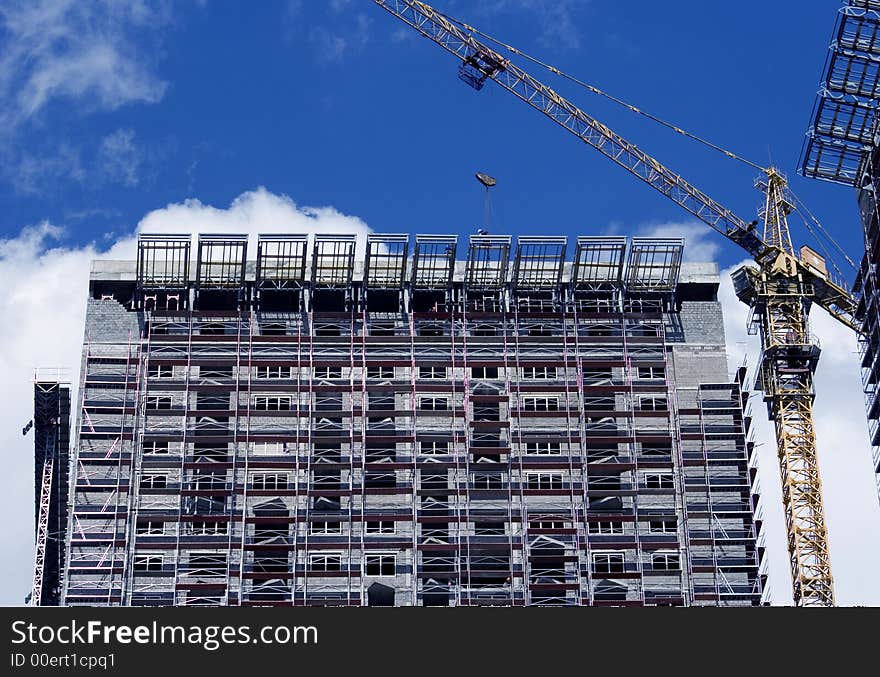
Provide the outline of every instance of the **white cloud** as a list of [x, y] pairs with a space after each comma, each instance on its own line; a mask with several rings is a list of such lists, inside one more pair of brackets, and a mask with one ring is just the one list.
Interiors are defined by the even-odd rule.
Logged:
[[330, 0], [330, 9], [335, 13], [343, 12], [341, 11], [348, 9], [352, 2], [352, 0]]
[[98, 150], [98, 163], [102, 174], [107, 181], [118, 182], [130, 187], [136, 186], [140, 179], [139, 172], [143, 159], [142, 153], [135, 141], [135, 132], [130, 129], [119, 129], [103, 138]]
[[3, 45], [0, 56], [0, 122], [7, 131], [13, 130], [21, 123], [39, 113], [55, 99], [73, 100], [94, 109], [112, 110], [131, 102], [155, 102], [162, 98], [167, 85], [154, 72], [153, 49], [143, 49], [142, 36], [155, 36], [157, 29], [167, 24], [170, 17], [169, 5], [161, 0], [135, 0], [131, 2], [59, 0], [12, 0], [0, 6], [0, 35]]
[[17, 192], [24, 194], [38, 194], [49, 193], [57, 187], [57, 182], [62, 179], [69, 181], [83, 182], [87, 175], [81, 154], [81, 148], [62, 141], [52, 152], [37, 152], [27, 151], [19, 153], [15, 161], [0, 169]]
[[256, 233], [325, 233], [342, 232], [363, 235], [370, 231], [368, 227], [360, 218], [342, 214], [332, 207], [299, 207], [286, 195], [276, 195], [262, 188], [239, 195], [227, 209], [214, 207], [193, 199], [170, 205], [147, 214], [138, 225], [138, 231], [153, 233], [248, 233], [252, 236], [248, 247], [251, 252], [255, 251]]
[[[581, 43], [581, 34], [575, 14], [589, 4], [589, 0], [480, 0], [476, 3], [466, 2], [467, 9], [479, 14], [490, 15], [505, 12], [531, 13], [536, 19], [540, 30], [539, 43], [548, 48], [559, 48], [578, 49]], [[467, 16], [456, 16], [463, 21], [467, 21]]]
[[[0, 448], [5, 449], [4, 470], [0, 484], [0, 511], [22, 517], [4, 522], [3, 555], [0, 559], [0, 605], [21, 604], [30, 587], [33, 558], [33, 525], [31, 520], [33, 501], [33, 437], [22, 438], [19, 430], [33, 415], [32, 379], [34, 367], [66, 368], [75, 389], [78, 376], [90, 263], [93, 258], [134, 258], [136, 237], [128, 233], [100, 251], [95, 245], [63, 247], [64, 231], [45, 222], [22, 230], [16, 237], [0, 241], [0, 278], [4, 283], [4, 292], [0, 297], [0, 315], [10, 320], [0, 324], [0, 370], [5, 380], [0, 394], [5, 425], [0, 430]], [[290, 198], [259, 189], [241, 195], [227, 208], [218, 208], [193, 200], [152, 211], [138, 224], [137, 231], [173, 233], [188, 232], [237, 233], [287, 232], [325, 232], [366, 233], [369, 228], [360, 219], [342, 214], [331, 207], [313, 208], [299, 207]]]
[[689, 261], [704, 262], [717, 260], [720, 248], [718, 235], [704, 224], [694, 221], [686, 222], [671, 222], [641, 227], [638, 232], [639, 236], [663, 238], [683, 238], [685, 242], [684, 255], [684, 260]]
[[[171, 0], [94, 0], [86, 3], [78, 0], [10, 0], [0, 3], [0, 174], [16, 191], [26, 194], [50, 193], [66, 182], [105, 181], [111, 178], [99, 166], [92, 168], [91, 159], [126, 149], [105, 144], [124, 139], [112, 135], [98, 146], [93, 142], [72, 141], [61, 138], [55, 128], [46, 124], [46, 112], [63, 103], [66, 118], [86, 113], [113, 111], [129, 103], [155, 103], [162, 98], [168, 85], [156, 73], [163, 31], [171, 22]], [[134, 186], [136, 175], [130, 164], [111, 179]]]
[[[324, 26], [316, 26], [308, 33], [308, 41], [312, 46], [318, 61], [325, 63], [341, 63], [348, 57], [360, 53], [366, 46], [370, 39], [370, 27], [373, 21], [367, 15], [360, 13], [354, 17], [353, 25], [346, 27], [344, 36], [337, 29], [331, 30]], [[337, 13], [345, 7], [331, 7], [331, 11]]]
[[[843, 605], [880, 605], [880, 584], [873, 564], [880, 559], [880, 509], [873, 476], [861, 388], [855, 335], [817, 307], [811, 313], [812, 330], [821, 342], [822, 353], [815, 380], [817, 395], [814, 408], [819, 457], [837, 603]], [[758, 456], [772, 600], [774, 604], [791, 604], [791, 588], [775, 437], [759, 394], [753, 394], [752, 401]], [[740, 366], [747, 357], [752, 373], [760, 353], [759, 338], [745, 333], [749, 309], [735, 297], [729, 275], [744, 262], [722, 271], [719, 295], [724, 311], [730, 370]]]

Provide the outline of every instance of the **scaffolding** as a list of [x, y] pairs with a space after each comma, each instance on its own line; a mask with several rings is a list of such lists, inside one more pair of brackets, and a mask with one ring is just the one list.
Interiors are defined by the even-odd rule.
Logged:
[[668, 293], [674, 291], [678, 281], [684, 246], [684, 239], [676, 238], [665, 239], [655, 238], [633, 238], [630, 245], [626, 269], [626, 285], [628, 290], [635, 292], [647, 291]]
[[183, 309], [189, 306], [188, 293], [191, 235], [161, 235], [139, 234], [138, 241], [135, 305], [139, 309], [153, 310], [161, 308]]
[[[150, 605], [629, 605], [697, 603], [686, 509], [692, 489], [686, 480], [672, 486], [664, 479], [688, 470], [680, 455], [683, 419], [669, 404], [675, 381], [667, 354], [676, 349], [663, 328], [673, 319], [681, 253], [678, 241], [636, 239], [627, 250], [626, 238], [578, 238], [573, 261], [567, 261], [565, 237], [471, 236], [465, 261], [457, 261], [455, 235], [417, 235], [411, 254], [408, 235], [373, 235], [367, 237], [364, 262], [354, 260], [358, 242], [354, 235], [291, 236], [259, 236], [254, 266], [246, 262], [245, 236], [200, 237], [192, 308], [130, 310], [112, 300], [90, 301], [65, 598], [67, 604]], [[732, 598], [716, 585], [714, 598], [700, 588], [699, 603], [759, 603], [760, 593]], [[749, 496], [739, 497], [739, 529], [749, 528]], [[114, 331], [128, 319], [133, 329], [131, 342]]]

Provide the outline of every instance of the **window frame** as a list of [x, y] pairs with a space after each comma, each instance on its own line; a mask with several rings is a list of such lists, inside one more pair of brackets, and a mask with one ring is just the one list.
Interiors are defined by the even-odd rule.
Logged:
[[[169, 472], [151, 471], [150, 472], [141, 474], [138, 484], [138, 489], [167, 489], [169, 482]], [[157, 480], [161, 480], [162, 481], [157, 484]]]
[[[343, 378], [343, 370], [342, 366], [330, 365], [324, 365], [320, 366], [316, 366], [312, 368], [312, 380], [338, 380]], [[324, 370], [320, 372], [319, 370]]]
[[[281, 471], [251, 471], [250, 483], [253, 490], [268, 491], [283, 491], [289, 489], [289, 473]], [[270, 483], [269, 478], [273, 478]]]
[[524, 442], [524, 448], [523, 455], [530, 456], [559, 456], [563, 455], [561, 442], [551, 441], [539, 441], [537, 442]]
[[665, 368], [657, 366], [637, 366], [637, 373], [636, 375], [638, 380], [665, 380], [666, 378]]
[[[476, 380], [498, 380], [501, 378], [500, 374], [500, 370], [498, 366], [472, 366], [471, 371], [470, 378]], [[487, 371], [492, 369], [492, 372]]]
[[446, 366], [418, 366], [418, 380], [446, 380], [448, 377], [448, 371]]
[[294, 378], [293, 373], [293, 366], [287, 367], [280, 365], [255, 366], [255, 378], [259, 380], [289, 380]]
[[[308, 535], [339, 535], [343, 534], [343, 521], [310, 520], [308, 524]], [[323, 525], [320, 529], [317, 525]]]
[[185, 535], [190, 536], [229, 536], [229, 522], [198, 520], [186, 523]]
[[135, 553], [132, 565], [134, 572], [139, 573], [161, 572], [164, 566], [164, 555], [152, 553], [148, 554], [144, 553]]
[[[343, 553], [340, 551], [333, 551], [329, 552], [308, 553], [308, 568], [309, 572], [325, 572], [323, 573], [343, 571]], [[323, 560], [323, 564], [319, 566], [315, 565], [319, 560]], [[330, 567], [331, 561], [335, 561], [335, 565]]]
[[[432, 456], [447, 455], [451, 454], [451, 442], [447, 441], [446, 442], [434, 440], [429, 441], [423, 440], [418, 441], [419, 446], [418, 451], [419, 455]], [[425, 451], [425, 445], [431, 445], [431, 452]], [[442, 451], [437, 451], [437, 445], [442, 445]]]
[[558, 368], [544, 365], [539, 366], [533, 365], [520, 367], [520, 376], [522, 380], [554, 380], [558, 378]]
[[[526, 487], [531, 490], [543, 491], [554, 490], [561, 490], [565, 488], [565, 478], [564, 473], [560, 471], [542, 470], [538, 471], [526, 471]], [[553, 486], [558, 483], [558, 486]]]
[[[172, 379], [174, 376], [174, 370], [173, 365], [159, 364], [148, 364], [148, 370], [147, 377], [151, 379]], [[153, 371], [155, 367], [155, 374]]]
[[588, 535], [623, 535], [625, 532], [624, 527], [624, 523], [620, 521], [606, 520], [602, 520], [598, 521], [592, 521], [588, 522]]
[[[252, 408], [255, 411], [293, 411], [294, 395], [264, 394], [253, 395]], [[268, 406], [272, 401], [276, 401], [276, 406]], [[284, 408], [282, 406], [285, 401], [288, 407]], [[260, 403], [264, 403], [266, 406], [260, 406]]]
[[[365, 535], [379, 535], [396, 534], [396, 522], [393, 520], [365, 520], [364, 525], [364, 531]], [[370, 525], [379, 525], [378, 529]]]
[[536, 396], [530, 395], [528, 396], [522, 396], [521, 405], [522, 411], [539, 412], [559, 412], [560, 400], [559, 396], [541, 395]]
[[[168, 395], [147, 395], [145, 399], [145, 409], [152, 411], [168, 411], [174, 409], [174, 401], [172, 396]], [[167, 406], [160, 406], [160, 402], [163, 405], [167, 403]]]
[[[395, 377], [395, 368], [387, 366], [372, 366], [366, 368], [366, 379], [371, 380], [393, 380]], [[390, 374], [386, 374], [385, 370], [389, 370]], [[374, 370], [379, 370], [377, 375]]]
[[[136, 536], [150, 536], [165, 535], [165, 526], [166, 522], [161, 520], [149, 520], [142, 522], [138, 522], [136, 525]], [[159, 525], [158, 530], [155, 525]]]
[[[444, 411], [450, 411], [449, 401], [449, 397], [433, 395], [428, 395], [424, 396], [420, 396], [418, 400], [418, 410], [423, 411], [433, 411], [437, 412]], [[429, 400], [432, 404], [430, 407], [424, 406]], [[443, 406], [438, 408], [437, 403], [443, 401]]]
[[675, 489], [675, 480], [672, 471], [655, 471], [644, 472], [643, 481], [644, 488], [649, 489], [666, 490]]
[[667, 412], [669, 409], [668, 397], [665, 395], [640, 395], [638, 400], [639, 410], [642, 411], [663, 412]]
[[[681, 553], [676, 550], [658, 550], [651, 553], [651, 567], [653, 571], [681, 571]], [[662, 561], [662, 566], [657, 565]]]
[[[397, 560], [397, 552], [368, 552], [364, 554], [363, 572], [365, 576], [380, 578], [391, 578], [396, 576]], [[370, 568], [372, 564], [376, 563], [378, 559], [378, 573], [371, 573]], [[386, 568], [390, 558], [390, 563], [391, 573], [387, 573]]]
[[[678, 533], [678, 524], [676, 519], [653, 519], [648, 521], [648, 533], [653, 534], [659, 534], [674, 535]], [[654, 525], [662, 525], [659, 529]], [[672, 528], [670, 530], [669, 526], [670, 524]]]
[[[626, 555], [624, 551], [609, 550], [611, 551], [601, 551], [591, 553], [591, 562], [593, 573], [612, 574], [625, 573], [626, 567]], [[600, 560], [604, 560], [603, 566], [600, 566]]]

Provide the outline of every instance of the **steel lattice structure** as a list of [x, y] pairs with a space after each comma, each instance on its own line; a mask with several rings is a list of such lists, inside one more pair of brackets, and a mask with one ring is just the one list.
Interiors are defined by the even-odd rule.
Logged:
[[63, 539], [67, 523], [68, 472], [70, 391], [68, 384], [55, 380], [37, 379], [34, 384], [35, 486], [35, 552], [33, 578], [29, 604], [33, 606], [55, 606], [59, 604], [65, 558]]

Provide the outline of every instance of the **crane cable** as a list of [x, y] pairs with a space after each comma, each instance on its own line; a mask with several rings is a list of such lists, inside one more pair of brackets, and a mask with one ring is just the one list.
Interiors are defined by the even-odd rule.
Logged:
[[[438, 12], [444, 19], [486, 39], [494, 44], [539, 66], [556, 75], [660, 125], [763, 173], [767, 173], [767, 168], [727, 149], [682, 128], [577, 78], [477, 28], [453, 17]], [[788, 191], [796, 202], [805, 225], [838, 273], [842, 274], [831, 255], [822, 243], [818, 233], [811, 228], [808, 221], [812, 221], [822, 234], [844, 258], [849, 266], [856, 270], [857, 266], [806, 206], [789, 187]]]
[[575, 77], [488, 34], [456, 18], [437, 12], [445, 19], [459, 26], [472, 33], [476, 34], [505, 49], [587, 90], [652, 121], [723, 154], [732, 159], [737, 160], [763, 173], [768, 172], [766, 168], [693, 133], [689, 132], [674, 124], [656, 116]]
[[[846, 252], [828, 232], [817, 218], [809, 209], [806, 205], [794, 192], [789, 189], [789, 192], [795, 202], [795, 210], [801, 215], [808, 230], [813, 234], [820, 246], [824, 247], [818, 234], [813, 230], [809, 224], [808, 219], [813, 222], [819, 232], [837, 251], [844, 259], [849, 267], [856, 271], [858, 268], [857, 264], [850, 258]], [[829, 254], [829, 259], [836, 268], [833, 260]], [[838, 269], [838, 273], [842, 272]]]

